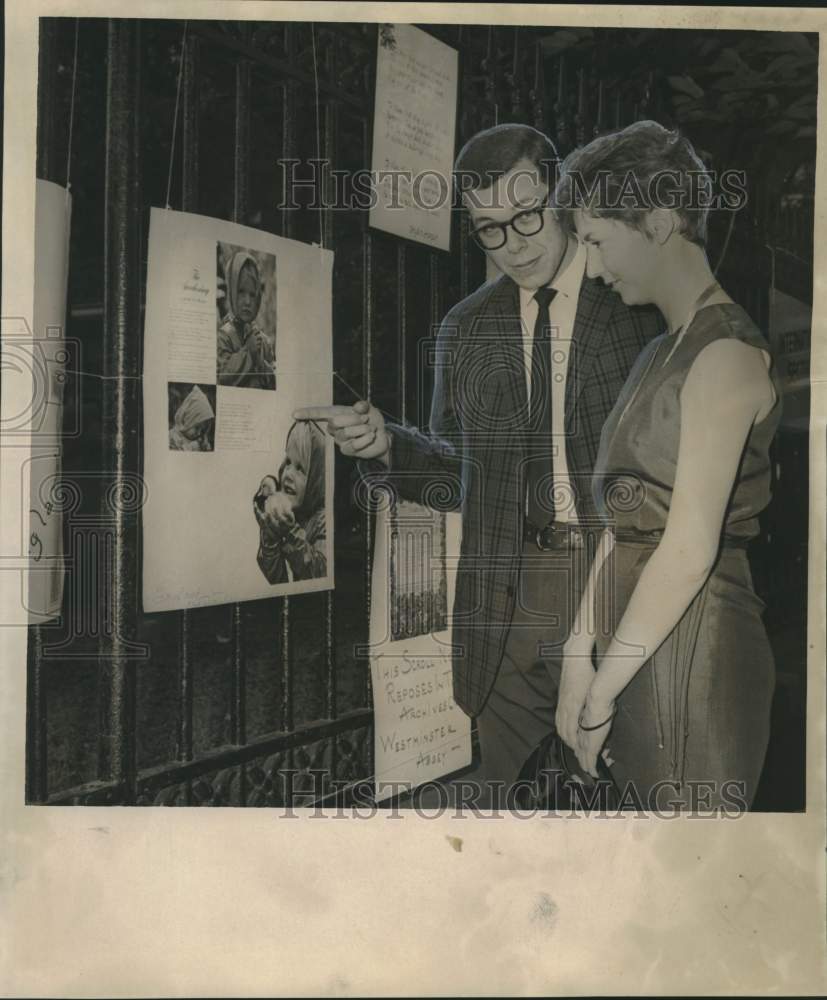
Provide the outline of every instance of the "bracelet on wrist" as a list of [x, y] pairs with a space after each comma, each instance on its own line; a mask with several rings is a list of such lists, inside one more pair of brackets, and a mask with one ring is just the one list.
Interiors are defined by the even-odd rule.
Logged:
[[582, 719], [582, 711], [578, 721], [578, 727], [585, 732], [589, 732], [596, 731], [611, 723], [616, 713], [617, 709], [615, 705], [612, 710], [609, 716], [597, 725], [584, 725]]
[[583, 644], [568, 646], [563, 648], [563, 658], [576, 658], [591, 659], [594, 647], [594, 643], [590, 644]]

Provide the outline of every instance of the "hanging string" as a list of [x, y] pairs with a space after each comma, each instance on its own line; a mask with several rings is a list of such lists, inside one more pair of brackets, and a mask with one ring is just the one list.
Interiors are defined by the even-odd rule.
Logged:
[[[321, 126], [320, 95], [318, 71], [315, 25], [311, 22], [311, 34], [315, 95], [316, 133], [316, 143], [317, 161], [321, 166]], [[324, 228], [323, 209], [319, 208], [320, 246], [324, 249]], [[321, 182], [323, 187], [324, 170], [322, 166]]]
[[68, 130], [66, 179], [66, 192], [68, 197], [71, 187], [71, 170], [74, 120], [75, 116], [75, 106], [78, 60], [79, 18], [75, 18], [74, 45], [72, 75]]
[[[105, 375], [80, 368], [67, 368], [65, 373], [99, 380], [124, 381], [144, 381], [144, 375]], [[340, 382], [352, 393], [356, 400], [364, 400], [364, 395], [350, 384], [338, 371], [332, 370], [331, 375]], [[402, 420], [399, 416], [377, 407], [384, 415], [395, 421]], [[282, 374], [305, 374], [307, 369], [297, 370], [285, 370]]]
[[[340, 382], [353, 394], [357, 401], [361, 401], [365, 400], [364, 394], [360, 392], [352, 386], [340, 375], [338, 371], [334, 370], [332, 375]], [[371, 401], [371, 405], [386, 417], [395, 422], [400, 423], [404, 423], [404, 419], [400, 416], [392, 413], [381, 408]]]
[[183, 30], [179, 63], [176, 96], [174, 111], [167, 188], [165, 204], [165, 209], [170, 210], [170, 200], [173, 168], [174, 162], [176, 138], [182, 83], [188, 25], [185, 19]]

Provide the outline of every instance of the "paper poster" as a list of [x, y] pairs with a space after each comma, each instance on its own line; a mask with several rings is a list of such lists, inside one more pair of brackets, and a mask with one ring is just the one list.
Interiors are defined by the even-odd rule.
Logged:
[[39, 179], [36, 183], [35, 208], [35, 273], [33, 315], [33, 353], [34, 393], [31, 432], [29, 523], [29, 559], [28, 612], [31, 623], [43, 623], [60, 615], [64, 580], [63, 526], [60, 499], [63, 397], [67, 356], [65, 330], [71, 199], [66, 189], [54, 183]]
[[418, 28], [404, 24], [379, 25], [372, 160], [375, 183], [376, 203], [371, 208], [369, 222], [375, 228], [444, 250], [450, 250], [452, 183], [456, 120], [458, 65], [458, 52]]
[[470, 719], [453, 700], [450, 631], [454, 587], [461, 537], [461, 515], [438, 513], [414, 503], [400, 501], [390, 509], [377, 512], [370, 625], [375, 751], [376, 798], [377, 802], [471, 764]]
[[293, 423], [292, 412], [299, 407], [332, 403], [331, 295], [333, 253], [228, 222], [155, 208], [151, 211], [144, 361], [144, 419], [146, 503], [143, 512], [143, 610], [151, 612], [327, 589], [333, 587], [333, 445], [323, 428], [311, 422]]

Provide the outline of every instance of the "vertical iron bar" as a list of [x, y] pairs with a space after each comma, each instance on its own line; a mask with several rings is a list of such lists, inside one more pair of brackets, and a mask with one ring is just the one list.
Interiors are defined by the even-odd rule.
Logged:
[[[251, 66], [249, 60], [241, 59], [236, 66], [233, 221], [245, 224], [249, 208], [249, 197]], [[233, 686], [231, 712], [232, 741], [239, 746], [246, 742], [246, 662], [243, 638], [243, 620], [241, 604], [237, 602], [233, 605], [232, 618], [233, 652]], [[246, 805], [246, 767], [242, 762], [239, 766], [240, 800], [242, 805]]]
[[129, 659], [128, 646], [135, 633], [138, 598], [137, 511], [125, 501], [131, 491], [130, 478], [140, 468], [139, 345], [140, 315], [139, 164], [140, 22], [127, 19], [110, 19], [108, 25], [106, 136], [103, 384], [102, 389], [103, 469], [111, 485], [101, 506], [102, 531], [111, 533], [101, 549], [111, 548], [111, 560], [103, 563], [110, 572], [102, 577], [111, 614], [111, 627], [103, 630], [100, 639], [99, 705], [100, 709], [99, 774], [102, 780], [122, 782], [125, 803], [135, 802], [135, 663]]
[[[467, 127], [459, 137], [459, 144], [464, 143], [472, 130], [471, 125], [472, 90], [468, 82], [474, 72], [472, 37], [460, 27], [458, 32], [459, 64], [460, 78], [458, 82], [460, 97], [460, 106], [458, 110], [460, 121], [464, 121]], [[460, 282], [460, 295], [463, 300], [468, 295], [468, 225], [465, 211], [460, 198], [457, 228], [459, 234]], [[462, 43], [467, 36], [468, 43], [464, 51]], [[415, 372], [414, 377], [421, 380], [420, 374]]]
[[577, 147], [583, 145], [585, 142], [587, 131], [587, 117], [586, 76], [585, 67], [580, 67], [577, 73], [577, 103], [575, 115], [575, 139]]
[[233, 608], [233, 703], [231, 708], [232, 728], [232, 738], [234, 743], [238, 745], [244, 745], [246, 741], [246, 714], [245, 710], [246, 672], [246, 661], [243, 638], [243, 622], [242, 607], [241, 603], [234, 603]]
[[[372, 288], [372, 237], [365, 220], [363, 234], [363, 328], [364, 332], [363, 347], [363, 376], [364, 398], [370, 399], [372, 394], [372, 339], [373, 317]], [[365, 611], [367, 618], [368, 637], [370, 634], [370, 611], [372, 591], [372, 561], [373, 539], [371, 513], [365, 509]], [[373, 775], [374, 769], [373, 731], [375, 723], [372, 723], [367, 742], [367, 770], [369, 775]], [[372, 686], [369, 660], [367, 662], [365, 680], [365, 703], [368, 708], [372, 706]]]
[[442, 315], [442, 301], [440, 276], [441, 272], [441, 262], [438, 258], [436, 252], [431, 252], [429, 259], [430, 316], [431, 331], [438, 329]]
[[[293, 700], [292, 653], [290, 638], [290, 599], [284, 596], [281, 603], [282, 692], [283, 698], [281, 728], [283, 732], [292, 731], [294, 722]], [[296, 156], [295, 125], [297, 114], [298, 90], [295, 82], [292, 78], [285, 84], [284, 95], [282, 145], [282, 157], [286, 160]], [[293, 64], [297, 59], [296, 25], [289, 23], [285, 25], [285, 49], [288, 61]], [[293, 234], [295, 219], [287, 205], [286, 199], [282, 217], [283, 235], [289, 239]], [[285, 806], [292, 806], [293, 781], [285, 782]], [[292, 748], [286, 752], [285, 766], [288, 773], [293, 770], [294, 752]]]
[[[43, 634], [40, 626], [34, 624], [28, 628], [27, 665], [26, 752], [26, 802], [45, 802], [48, 794], [47, 759], [46, 671], [43, 659]], [[57, 173], [57, 145], [55, 132], [56, 72], [59, 22], [52, 18], [42, 18], [39, 23], [37, 119], [37, 177], [55, 182], [61, 179]]]
[[566, 56], [562, 53], [558, 58], [557, 98], [554, 106], [555, 118], [555, 128], [558, 152], [565, 156], [569, 151], [569, 136], [566, 82]]
[[44, 803], [48, 795], [46, 672], [43, 657], [43, 645], [42, 630], [38, 625], [29, 628], [27, 657], [28, 663], [27, 679], [26, 784], [25, 798], [27, 803]]
[[548, 124], [545, 120], [544, 108], [545, 102], [545, 89], [541, 43], [538, 39], [535, 43], [535, 61], [533, 89], [529, 93], [532, 109], [534, 127], [542, 131], [550, 131]]
[[397, 315], [398, 347], [400, 367], [400, 380], [398, 392], [400, 397], [399, 412], [404, 423], [407, 418], [407, 328], [406, 320], [407, 312], [406, 287], [407, 269], [407, 250], [405, 245], [400, 242], [397, 249]]
[[593, 137], [600, 135], [604, 127], [604, 113], [605, 85], [604, 81], [601, 77], [598, 84], [597, 112], [592, 133]]
[[195, 33], [188, 34], [185, 53], [182, 101], [182, 206], [184, 211], [197, 211], [199, 175], [199, 157], [200, 153], [199, 136], [199, 67], [200, 39]]
[[[196, 211], [198, 206], [199, 120], [199, 57], [200, 39], [191, 33], [187, 38], [184, 59], [184, 71], [182, 91], [182, 210], [188, 212]], [[178, 671], [179, 710], [177, 751], [179, 761], [193, 760], [193, 714], [194, 688], [193, 665], [191, 655], [191, 618], [187, 609], [180, 611], [180, 625]], [[186, 805], [192, 805], [192, 781], [187, 779], [185, 790]]]
[[[289, 598], [282, 598], [281, 633], [282, 661], [283, 696], [280, 728], [283, 733], [292, 732], [294, 725], [293, 700], [293, 686], [290, 639]], [[287, 780], [284, 787], [285, 805], [290, 808], [293, 802], [293, 780]], [[291, 747], [285, 754], [285, 767], [288, 773], [292, 771], [294, 758], [294, 752]]]
[[[177, 759], [183, 762], [193, 760], [193, 706], [194, 688], [190, 645], [191, 641], [191, 629], [189, 613], [184, 609], [180, 614], [179, 624], [178, 669], [178, 710]], [[191, 782], [187, 781], [186, 803], [191, 805]]]
[[[337, 196], [335, 185], [331, 185], [330, 167], [336, 160], [338, 128], [338, 101], [320, 98], [323, 102], [323, 126], [322, 155], [325, 162], [322, 167], [323, 187], [323, 243], [326, 248], [332, 248], [335, 242], [334, 225], [335, 212], [331, 209], [332, 199]], [[327, 50], [324, 68], [328, 79], [336, 81], [337, 77], [337, 51], [334, 37], [331, 37]]]
[[248, 209], [250, 142], [250, 87], [251, 71], [250, 62], [246, 59], [240, 59], [236, 66], [235, 111], [234, 178], [233, 222], [245, 224]]
[[459, 240], [460, 294], [462, 300], [469, 294], [469, 247], [471, 242], [468, 233], [468, 224], [467, 217], [464, 210], [460, 213], [459, 224]]
[[[65, 22], [52, 18], [41, 18], [39, 24], [38, 81], [37, 104], [37, 177], [48, 180], [62, 182], [64, 178], [58, 176], [56, 129], [57, 57], [59, 25]], [[72, 23], [66, 18], [66, 24]]]
[[[325, 163], [323, 167], [323, 202], [322, 229], [324, 247], [331, 248], [335, 247], [334, 212], [330, 207], [332, 199], [336, 197], [335, 189], [331, 191], [329, 165], [335, 163], [338, 131], [338, 104], [327, 99], [324, 103], [323, 156]], [[337, 718], [336, 661], [335, 635], [336, 621], [335, 592], [329, 589], [325, 596], [325, 715], [331, 719]], [[325, 61], [325, 71], [328, 79], [336, 80], [337, 57], [336, 36], [330, 38]], [[337, 775], [337, 749], [336, 736], [330, 739], [330, 778], [334, 783]]]

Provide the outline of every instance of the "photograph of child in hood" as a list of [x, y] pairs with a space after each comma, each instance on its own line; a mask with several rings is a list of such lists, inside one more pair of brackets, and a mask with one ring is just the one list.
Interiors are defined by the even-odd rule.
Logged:
[[271, 285], [275, 284], [275, 259], [272, 254], [256, 253], [219, 244], [217, 363], [218, 384], [224, 386], [276, 390], [275, 363], [275, 289], [268, 286], [266, 271], [272, 271]]

